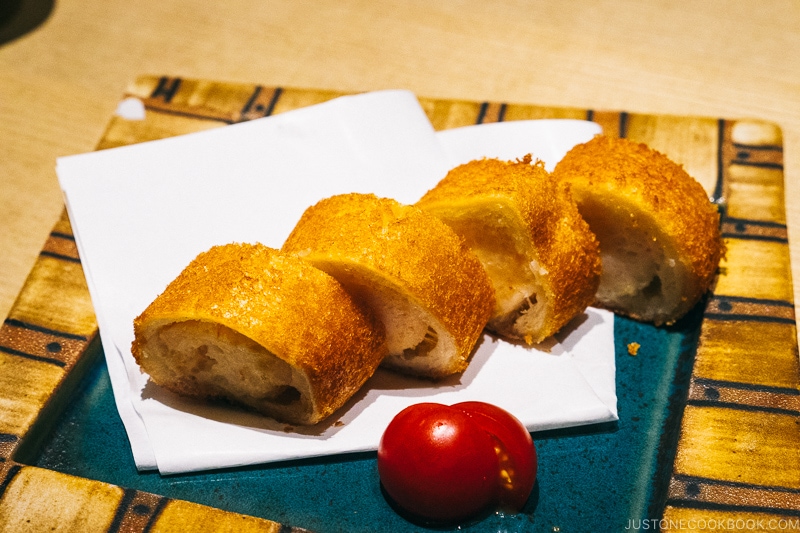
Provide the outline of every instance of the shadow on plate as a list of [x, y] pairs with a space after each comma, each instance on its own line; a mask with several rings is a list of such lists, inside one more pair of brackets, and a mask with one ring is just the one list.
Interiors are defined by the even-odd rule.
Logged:
[[0, 45], [10, 42], [32, 31], [44, 22], [53, 11], [55, 0], [0, 0]]

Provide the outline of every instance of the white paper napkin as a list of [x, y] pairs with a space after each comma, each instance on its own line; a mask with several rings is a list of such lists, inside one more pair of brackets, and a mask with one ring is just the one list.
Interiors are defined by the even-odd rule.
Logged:
[[493, 141], [530, 135], [523, 150], [508, 159], [530, 153], [554, 162], [561, 157], [552, 147], [581, 143], [597, 133], [590, 122], [544, 121], [517, 123], [508, 128], [480, 126], [436, 134], [413, 94], [403, 91], [384, 91], [340, 98], [308, 108], [204, 132], [58, 159], [57, 171], [74, 230], [96, 315], [117, 406], [128, 434], [137, 467], [169, 474], [374, 449], [387, 423], [405, 405], [427, 400], [451, 403], [469, 398], [490, 401], [511, 410], [532, 430], [578, 425], [617, 419], [614, 374], [613, 317], [608, 313], [590, 309], [547, 353], [484, 338], [465, 374], [436, 385], [379, 371], [347, 406], [319, 427], [287, 429], [284, 425], [254, 414], [185, 400], [156, 387], [141, 373], [130, 353], [132, 321], [199, 252], [227, 242], [260, 242], [278, 249], [306, 207], [325, 197], [344, 192], [370, 192], [412, 204], [453, 166], [460, 136], [482, 155], [494, 156], [489, 144], [482, 148], [476, 137]]

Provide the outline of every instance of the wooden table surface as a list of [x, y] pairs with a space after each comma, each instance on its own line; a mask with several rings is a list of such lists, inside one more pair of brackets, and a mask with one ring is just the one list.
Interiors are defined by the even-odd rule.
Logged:
[[[795, 280], [800, 277], [800, 139], [800, 4], [795, 0], [634, 1], [586, 0], [579, 1], [369, 0], [227, 0], [223, 2], [172, 0], [130, 2], [119, 0], [64, 0], [55, 2], [46, 20], [32, 31], [0, 46], [0, 315], [6, 317], [63, 205], [53, 166], [58, 156], [93, 150], [127, 85], [140, 75], [149, 74], [348, 91], [405, 88], [427, 97], [499, 101], [664, 114], [685, 114], [727, 118], [760, 118], [778, 123], [783, 128], [788, 221]], [[30, 4], [49, 4], [40, 0], [21, 0], [24, 8]]]

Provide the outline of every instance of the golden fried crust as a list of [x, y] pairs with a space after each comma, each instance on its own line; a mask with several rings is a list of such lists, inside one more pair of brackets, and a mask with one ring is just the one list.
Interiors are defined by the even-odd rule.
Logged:
[[298, 254], [312, 263], [329, 261], [357, 265], [378, 278], [388, 279], [412, 301], [427, 311], [445, 327], [454, 338], [463, 368], [494, 307], [494, 290], [480, 262], [451, 229], [433, 216], [415, 207], [401, 204], [394, 200], [373, 195], [353, 193], [330, 197], [307, 209], [283, 246], [283, 252]]
[[140, 364], [145, 333], [168, 323], [192, 320], [220, 324], [251, 339], [279, 358], [307, 375], [314, 396], [313, 400], [321, 419], [341, 406], [373, 373], [385, 355], [385, 339], [383, 327], [370, 312], [358, 306], [336, 280], [302, 260], [262, 245], [231, 244], [215, 247], [198, 255], [134, 322], [136, 337], [131, 351]]
[[641, 213], [648, 213], [674, 246], [682, 262], [689, 266], [695, 281], [684, 296], [685, 301], [695, 302], [709, 289], [725, 247], [720, 237], [719, 214], [703, 187], [680, 166], [663, 154], [643, 144], [626, 139], [599, 135], [588, 142], [574, 147], [556, 166], [553, 175], [561, 181], [571, 184], [574, 195], [580, 204], [582, 198], [600, 194], [608, 198], [615, 197], [620, 204], [635, 205]]
[[599, 247], [594, 235], [579, 213], [566, 187], [559, 186], [545, 169], [541, 160], [531, 164], [531, 156], [527, 155], [522, 160], [508, 161], [487, 158], [466, 163], [451, 170], [444, 179], [422, 197], [416, 205], [445, 219], [472, 205], [495, 203], [508, 206], [522, 221], [533, 257], [548, 274], [540, 279], [551, 301], [551, 312], [543, 339], [552, 334], [593, 302], [599, 281], [600, 269]]

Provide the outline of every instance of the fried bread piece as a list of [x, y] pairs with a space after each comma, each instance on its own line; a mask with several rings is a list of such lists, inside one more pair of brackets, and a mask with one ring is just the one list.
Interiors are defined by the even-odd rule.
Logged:
[[496, 293], [496, 306], [487, 328], [505, 338], [537, 344], [555, 333], [592, 303], [599, 282], [600, 264], [598, 244], [566, 190], [558, 186], [539, 161], [532, 163], [532, 157], [528, 155], [521, 160], [507, 161], [488, 159], [475, 160], [452, 169], [443, 180], [421, 198], [416, 205], [438, 217], [462, 236], [480, 259], [491, 279]]
[[359, 300], [365, 301], [379, 316], [386, 328], [389, 354], [383, 364], [390, 369], [420, 377], [438, 379], [464, 370], [494, 306], [494, 290], [479, 261], [452, 230], [433, 216], [415, 207], [401, 204], [392, 199], [354, 193], [334, 196], [323, 200], [306, 210], [283, 246], [283, 252], [296, 254], [335, 277]]
[[720, 234], [719, 213], [702, 186], [679, 165], [660, 152], [628, 139], [597, 136], [588, 142], [574, 147], [556, 166], [553, 173], [556, 178], [570, 185], [581, 214], [586, 220], [600, 243], [603, 270], [597, 296], [598, 305], [639, 320], [661, 325], [674, 323], [695, 305], [712, 284], [724, 247]]
[[247, 406], [283, 422], [308, 425], [325, 419], [345, 403], [375, 371], [386, 353], [384, 328], [371, 312], [357, 305], [336, 280], [302, 260], [262, 245], [231, 244], [214, 247], [200, 255], [185, 268], [134, 322], [135, 338], [132, 347], [133, 357], [154, 383], [182, 395], [201, 398], [224, 398]]

